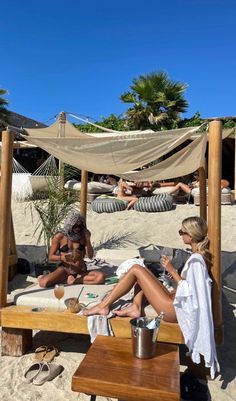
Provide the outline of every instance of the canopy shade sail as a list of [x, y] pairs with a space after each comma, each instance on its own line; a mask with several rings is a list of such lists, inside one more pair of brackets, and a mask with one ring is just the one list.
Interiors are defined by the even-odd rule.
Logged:
[[[77, 138], [64, 136], [64, 138], [34, 137], [30, 136], [26, 137], [28, 141], [40, 147], [60, 160], [82, 170], [90, 171], [95, 173], [112, 174], [120, 175], [139, 168], [156, 160], [168, 153], [186, 141], [199, 127], [178, 129], [178, 137], [172, 135], [173, 130], [169, 131], [134, 133], [123, 133], [118, 136], [108, 133], [106, 137], [97, 135], [89, 135], [85, 134]], [[207, 136], [203, 133], [198, 139]], [[192, 146], [191, 152], [194, 152], [195, 146]], [[190, 166], [190, 172], [194, 170], [196, 166], [192, 169]], [[198, 161], [201, 160], [198, 153]], [[37, 132], [43, 130], [33, 130]], [[186, 154], [190, 154], [188, 149]]]
[[144, 180], [163, 180], [177, 177], [184, 176], [196, 170], [200, 167], [204, 167], [205, 163], [205, 156], [206, 146], [207, 140], [206, 135], [201, 135], [200, 137], [193, 141], [187, 146], [174, 154], [168, 158], [151, 167], [144, 169], [140, 171], [134, 171], [120, 175], [124, 178], [133, 181]]

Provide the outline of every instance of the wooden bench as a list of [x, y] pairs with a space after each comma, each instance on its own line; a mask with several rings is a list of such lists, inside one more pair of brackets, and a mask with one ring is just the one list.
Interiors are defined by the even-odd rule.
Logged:
[[[2, 355], [17, 356], [23, 355], [32, 345], [32, 330], [41, 330], [57, 332], [84, 334], [89, 334], [88, 330], [86, 317], [73, 314], [67, 311], [58, 312], [53, 309], [46, 308], [38, 312], [34, 312], [30, 306], [21, 306], [11, 305], [0, 310], [2, 333]], [[163, 342], [180, 344], [184, 343], [182, 334], [177, 324], [162, 322], [160, 328], [158, 336], [158, 341]], [[130, 318], [122, 317], [110, 318], [110, 322], [115, 336], [122, 338], [131, 338]]]

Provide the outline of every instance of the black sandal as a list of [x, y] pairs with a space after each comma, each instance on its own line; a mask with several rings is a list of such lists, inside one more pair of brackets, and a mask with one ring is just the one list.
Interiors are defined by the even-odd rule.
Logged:
[[187, 372], [182, 375], [180, 379], [181, 396], [184, 400], [201, 401], [207, 401], [208, 399], [208, 393], [207, 395], [208, 390], [207, 385], [204, 384], [200, 382], [197, 378], [197, 377], [192, 374]]

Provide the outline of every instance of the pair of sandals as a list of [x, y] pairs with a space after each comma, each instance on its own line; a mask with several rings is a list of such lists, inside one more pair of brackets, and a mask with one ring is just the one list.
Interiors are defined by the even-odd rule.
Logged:
[[58, 350], [55, 346], [51, 345], [43, 345], [35, 349], [35, 361], [39, 362], [43, 362], [42, 361], [50, 363], [55, 357], [59, 355], [59, 351]]
[[40, 362], [36, 362], [25, 372], [24, 377], [24, 381], [29, 384], [31, 383], [35, 385], [42, 385], [46, 382], [52, 380], [57, 376], [63, 371], [63, 367], [60, 365], [54, 363]]

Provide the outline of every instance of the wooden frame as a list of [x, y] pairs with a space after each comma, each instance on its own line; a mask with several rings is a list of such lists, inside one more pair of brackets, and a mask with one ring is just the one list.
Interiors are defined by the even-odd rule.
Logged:
[[[87, 318], [74, 315], [63, 315], [63, 320], [58, 312], [47, 310], [43, 312], [32, 312], [30, 308], [14, 306], [6, 306], [7, 284], [7, 259], [9, 247], [9, 238], [11, 215], [11, 175], [13, 140], [13, 133], [6, 130], [3, 134], [2, 163], [2, 177], [1, 200], [2, 217], [0, 227], [0, 302], [1, 314], [2, 336], [2, 352], [9, 355], [24, 353], [29, 345], [32, 337], [32, 329], [38, 329], [52, 331], [87, 333]], [[215, 120], [209, 123], [208, 192], [209, 205], [208, 220], [208, 230], [210, 242], [210, 250], [213, 256], [213, 265], [211, 270], [213, 281], [213, 291], [212, 295], [213, 315], [215, 327], [216, 340], [219, 345], [223, 340], [223, 331], [221, 301], [221, 212], [220, 194], [221, 166], [222, 122], [219, 120]], [[158, 340], [173, 343], [183, 343], [183, 338], [178, 325], [163, 322]], [[206, 209], [206, 174], [205, 170], [202, 166], [200, 169], [200, 214], [205, 220], [207, 216]], [[112, 320], [112, 325], [116, 336], [130, 336], [129, 318], [117, 318]], [[83, 170], [82, 175], [81, 204], [81, 210], [84, 216], [86, 216], [87, 193], [87, 172]], [[17, 350], [13, 347], [17, 343]]]

